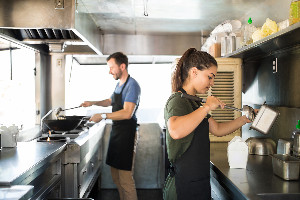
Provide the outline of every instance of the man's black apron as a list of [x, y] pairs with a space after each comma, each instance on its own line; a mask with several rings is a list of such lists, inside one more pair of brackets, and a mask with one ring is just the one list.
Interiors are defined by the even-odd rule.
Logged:
[[[134, 147], [134, 142], [137, 124], [135, 119], [132, 118], [128, 120], [114, 120], [112, 126], [107, 154], [106, 163], [112, 167], [123, 170], [128, 170], [129, 172], [132, 168], [133, 155]], [[129, 79], [129, 74], [128, 77], [120, 93], [121, 94], [114, 93], [112, 100], [112, 111], [114, 112], [123, 109], [122, 97], [122, 93]]]
[[[194, 131], [194, 136], [190, 146], [184, 154], [173, 163], [175, 176], [175, 183], [177, 195], [177, 200], [202, 200], [211, 199], [210, 174], [210, 150], [209, 131], [209, 127], [208, 118], [204, 118], [203, 120]], [[191, 100], [189, 100], [194, 110], [195, 110], [199, 107], [195, 106]], [[181, 90], [182, 92], [186, 93], [182, 88]]]

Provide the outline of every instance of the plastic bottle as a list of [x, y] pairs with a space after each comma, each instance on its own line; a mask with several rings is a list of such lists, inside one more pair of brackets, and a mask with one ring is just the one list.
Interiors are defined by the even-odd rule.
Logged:
[[294, 139], [295, 134], [298, 134], [296, 133], [300, 134], [300, 120], [298, 120], [298, 124], [296, 125], [296, 129], [293, 133], [292, 136]]
[[298, 124], [296, 125], [296, 129], [297, 130], [293, 131], [292, 136], [293, 142], [294, 140], [293, 145], [293, 154], [299, 156], [300, 156], [300, 120], [298, 120]]
[[253, 43], [252, 36], [252, 35], [257, 29], [253, 24], [252, 26], [252, 21], [251, 17], [250, 17], [247, 22], [248, 23], [244, 25], [242, 29], [243, 39], [243, 47], [244, 45], [248, 45], [252, 43]]
[[290, 3], [289, 18], [289, 25], [295, 24], [296, 23], [300, 21], [300, 0], [292, 0], [291, 5]]

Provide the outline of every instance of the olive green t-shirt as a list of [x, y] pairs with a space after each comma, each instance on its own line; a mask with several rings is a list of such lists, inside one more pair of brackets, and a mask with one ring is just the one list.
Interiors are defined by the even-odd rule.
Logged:
[[[178, 92], [173, 94], [172, 94], [168, 100], [165, 106], [164, 115], [165, 123], [167, 128], [167, 123], [168, 119], [173, 116], [183, 116], [193, 112], [193, 109], [188, 99], [180, 97], [182, 93]], [[170, 135], [168, 129], [168, 127], [166, 130], [166, 140], [168, 156], [170, 162], [173, 162], [183, 154], [187, 149], [190, 145], [193, 138], [194, 134], [192, 133], [181, 139], [174, 140]]]
[[[166, 127], [167, 127], [167, 123], [168, 119], [173, 116], [183, 116], [188, 114], [194, 111], [192, 106], [188, 99], [181, 97], [182, 92], [176, 92], [170, 96], [165, 106], [164, 112], [164, 116]], [[191, 133], [183, 138], [175, 140], [171, 137], [167, 128], [166, 129], [166, 139], [168, 158], [170, 162], [173, 162], [185, 153], [185, 152], [189, 147], [191, 143], [194, 136], [194, 132]], [[168, 176], [165, 182], [163, 195], [165, 200], [176, 200], [177, 198], [175, 183], [175, 177]], [[200, 107], [195, 101], [191, 101], [195, 107]], [[206, 116], [209, 118], [211, 115]]]

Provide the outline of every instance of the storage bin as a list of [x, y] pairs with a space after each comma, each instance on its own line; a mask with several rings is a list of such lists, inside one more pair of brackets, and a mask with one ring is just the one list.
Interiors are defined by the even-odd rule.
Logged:
[[299, 179], [299, 172], [300, 160], [292, 156], [279, 154], [273, 154], [272, 157], [272, 161], [273, 173], [285, 180], [295, 180]]

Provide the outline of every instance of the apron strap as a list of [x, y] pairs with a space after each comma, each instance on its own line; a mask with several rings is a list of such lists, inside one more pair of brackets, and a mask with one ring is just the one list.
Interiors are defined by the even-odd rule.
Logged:
[[130, 75], [129, 74], [124, 85], [120, 93], [121, 95], [129, 79]]
[[176, 167], [175, 166], [171, 161], [170, 164], [168, 171], [169, 169], [169, 173], [171, 177], [174, 177], [176, 173]]
[[[194, 111], [195, 110], [197, 109], [202, 105], [200, 101], [199, 102], [195, 101], [198, 107], [197, 108], [191, 99], [188, 99], [188, 100], [190, 103]], [[178, 90], [184, 94], [187, 94], [185, 90], [182, 88], [181, 88]]]

